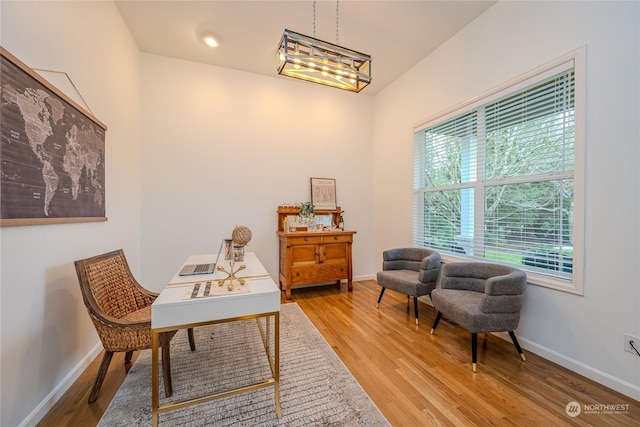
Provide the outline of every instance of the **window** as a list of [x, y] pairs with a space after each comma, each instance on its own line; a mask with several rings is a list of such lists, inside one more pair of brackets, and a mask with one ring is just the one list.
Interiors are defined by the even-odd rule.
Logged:
[[582, 114], [584, 101], [582, 83], [576, 84], [576, 67], [581, 74], [582, 51], [577, 51], [469, 103], [427, 122], [414, 131], [414, 246], [435, 248], [447, 261], [462, 258], [512, 265], [527, 271], [530, 282], [581, 294], [582, 288], [583, 149]]

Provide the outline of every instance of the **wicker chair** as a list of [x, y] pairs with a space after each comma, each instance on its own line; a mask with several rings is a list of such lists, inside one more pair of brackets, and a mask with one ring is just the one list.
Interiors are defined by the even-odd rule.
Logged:
[[[88, 401], [90, 403], [94, 402], [97, 398], [114, 352], [126, 352], [125, 363], [130, 363], [133, 351], [151, 348], [151, 305], [158, 295], [143, 288], [132, 275], [122, 249], [74, 262], [84, 302], [105, 350], [100, 367], [95, 379]], [[163, 376], [166, 396], [170, 396], [172, 392], [170, 368], [169, 343], [176, 331], [160, 334], [160, 344], [162, 348]], [[188, 333], [191, 350], [195, 350], [193, 330], [189, 328]]]

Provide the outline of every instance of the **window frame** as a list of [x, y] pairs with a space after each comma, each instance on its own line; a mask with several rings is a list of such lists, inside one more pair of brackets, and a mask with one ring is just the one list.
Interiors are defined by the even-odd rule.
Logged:
[[[567, 279], [530, 271], [526, 271], [529, 283], [544, 287], [584, 296], [584, 244], [585, 190], [586, 138], [586, 49], [583, 45], [579, 48], [468, 100], [454, 106], [414, 125], [412, 136], [425, 129], [470, 112], [486, 104], [503, 97], [521, 91], [525, 88], [563, 71], [574, 68], [574, 171], [573, 175], [574, 189], [573, 248], [573, 265], [571, 277]], [[414, 230], [413, 235], [414, 245], [421, 246], [416, 240], [415, 230], [419, 223], [424, 224], [421, 212], [425, 206], [414, 206]], [[443, 262], [451, 262], [477, 260], [476, 258], [462, 257], [451, 254], [441, 254]], [[424, 186], [412, 184], [414, 200], [424, 200]], [[414, 146], [414, 165], [423, 163], [424, 159], [417, 160]], [[476, 199], [475, 203], [483, 203]], [[484, 212], [483, 208], [478, 212]]]

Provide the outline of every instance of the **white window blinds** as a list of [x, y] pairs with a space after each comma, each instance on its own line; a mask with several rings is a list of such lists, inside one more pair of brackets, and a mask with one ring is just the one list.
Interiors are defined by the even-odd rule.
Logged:
[[444, 254], [513, 265], [528, 271], [571, 281], [573, 266], [575, 129], [575, 71], [571, 61], [548, 72], [536, 76], [475, 103], [452, 112], [418, 129], [414, 135], [414, 246], [434, 248]]

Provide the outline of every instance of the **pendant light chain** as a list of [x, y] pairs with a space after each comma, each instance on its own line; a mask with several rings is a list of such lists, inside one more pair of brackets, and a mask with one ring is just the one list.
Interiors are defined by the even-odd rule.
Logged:
[[336, 3], [336, 45], [339, 45], [339, 0], [337, 0]]
[[313, 37], [316, 38], [316, 0], [314, 0], [313, 3]]
[[[339, 0], [337, 0], [336, 3], [336, 44], [339, 45]], [[316, 0], [314, 0], [313, 3], [313, 37], [316, 38]]]

